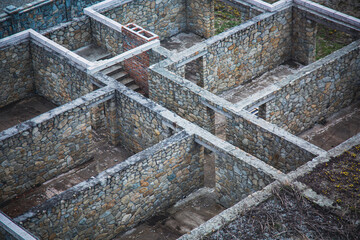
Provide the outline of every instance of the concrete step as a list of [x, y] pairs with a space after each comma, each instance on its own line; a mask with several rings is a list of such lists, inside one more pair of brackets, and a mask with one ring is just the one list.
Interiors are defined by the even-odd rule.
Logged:
[[131, 84], [130, 86], [127, 87], [135, 91], [140, 89], [140, 87], [134, 83], [135, 84]]
[[122, 66], [120, 65], [116, 65], [118, 64], [111, 66], [103, 70], [102, 69], [102, 73], [106, 74], [104, 75], [108, 75], [111, 76], [109, 75], [114, 74], [118, 72], [123, 71]]
[[135, 83], [134, 79], [130, 78], [123, 78], [120, 82], [125, 85], [128, 86], [128, 85], [132, 85], [134, 83], [135, 85]]
[[119, 72], [114, 74], [108, 75], [110, 76], [118, 81], [119, 81], [124, 78], [128, 76], [128, 73], [124, 71]]
[[110, 53], [106, 53], [96, 56], [96, 60], [95, 61], [103, 60], [108, 59], [112, 57], [112, 54]]

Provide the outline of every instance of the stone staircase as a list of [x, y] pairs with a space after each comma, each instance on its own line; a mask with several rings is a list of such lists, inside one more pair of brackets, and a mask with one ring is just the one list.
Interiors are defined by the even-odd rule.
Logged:
[[101, 71], [103, 73], [108, 76], [113, 78], [119, 82], [123, 84], [134, 91], [142, 93], [142, 91], [140, 87], [136, 84], [134, 79], [130, 77], [128, 73], [125, 71], [124, 70], [120, 64], [116, 64], [114, 65], [109, 67]]

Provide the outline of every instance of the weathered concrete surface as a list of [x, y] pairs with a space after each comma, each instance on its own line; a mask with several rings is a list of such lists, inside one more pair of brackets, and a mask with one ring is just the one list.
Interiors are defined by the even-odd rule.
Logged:
[[216, 203], [215, 195], [213, 194], [211, 189], [203, 188], [192, 194], [183, 200], [181, 200], [176, 204], [165, 212], [161, 213], [135, 228], [113, 239], [116, 240], [126, 240], [137, 239], [141, 240], [154, 239], [175, 239], [197, 227], [205, 222], [209, 219], [223, 211], [225, 208]]
[[111, 54], [105, 49], [101, 47], [94, 44], [90, 44], [90, 45], [85, 46], [78, 49], [74, 51], [75, 53], [84, 58], [92, 62], [100, 60], [103, 60], [111, 57]]
[[173, 52], [181, 52], [195, 45], [196, 44], [201, 42], [204, 38], [201, 37], [193, 33], [191, 33], [181, 32], [181, 33], [161, 41], [161, 46]]
[[1, 210], [11, 217], [16, 217], [28, 211], [32, 207], [36, 206], [57, 195], [71, 187], [86, 180], [115, 165], [131, 156], [131, 153], [121, 146], [117, 146], [115, 147], [109, 144], [107, 138], [107, 133], [102, 130], [96, 131], [98, 132], [93, 131], [94, 148], [93, 150], [94, 158], [90, 161], [70, 171], [48, 181], [44, 183], [40, 186], [31, 190], [30, 190], [11, 201], [7, 204], [1, 207]]
[[281, 65], [265, 73], [249, 82], [224, 92], [219, 95], [221, 97], [233, 103], [236, 103], [269, 86], [275, 83], [279, 82], [286, 77], [296, 72], [302, 65], [296, 62], [291, 61], [287, 61]]
[[323, 122], [326, 124], [317, 124], [312, 128], [299, 135], [302, 138], [325, 150], [329, 150], [350, 138], [360, 132], [360, 101], [334, 114]]
[[35, 95], [35, 96], [24, 99], [14, 103], [8, 105], [0, 109], [0, 132], [13, 126], [30, 119], [54, 108], [57, 106], [43, 97], [39, 96], [40, 95]]

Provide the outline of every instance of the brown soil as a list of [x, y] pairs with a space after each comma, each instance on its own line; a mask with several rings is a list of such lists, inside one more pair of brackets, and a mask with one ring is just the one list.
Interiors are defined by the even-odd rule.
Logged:
[[274, 191], [274, 196], [267, 201], [240, 216], [234, 221], [208, 236], [204, 239], [213, 240], [246, 239], [340, 239], [358, 239], [360, 232], [354, 226], [323, 209], [313, 204], [304, 198], [290, 187], [285, 186], [279, 190]]
[[310, 186], [313, 190], [319, 194], [322, 194], [333, 200], [337, 204], [343, 208], [343, 217], [353, 221], [358, 221], [360, 218], [360, 145], [358, 145], [336, 157], [331, 159], [329, 162], [318, 165], [313, 171], [299, 179], [301, 181]]

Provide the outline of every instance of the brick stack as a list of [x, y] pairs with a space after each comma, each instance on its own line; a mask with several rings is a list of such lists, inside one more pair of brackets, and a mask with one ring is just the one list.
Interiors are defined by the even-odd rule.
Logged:
[[[147, 51], [133, 57], [129, 59], [124, 61], [124, 67], [125, 71], [129, 73], [129, 74], [135, 81], [137, 85], [139, 85], [146, 95], [148, 94], [148, 83], [149, 73], [148, 68], [150, 65], [149, 55], [148, 51]], [[122, 27], [123, 39], [123, 51], [125, 52], [146, 43], [159, 38], [158, 36], [148, 31], [133, 23], [130, 23]]]

